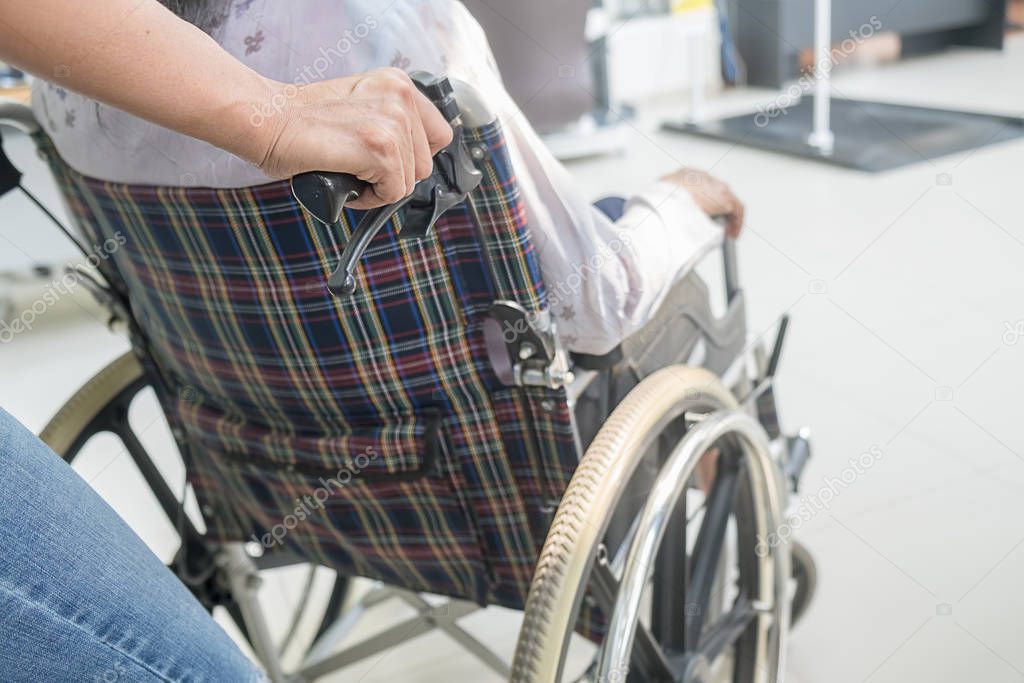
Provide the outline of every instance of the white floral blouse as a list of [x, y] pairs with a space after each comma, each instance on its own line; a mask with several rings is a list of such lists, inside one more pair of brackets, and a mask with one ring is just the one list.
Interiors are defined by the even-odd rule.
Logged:
[[[592, 207], [563, 166], [551, 156], [504, 89], [483, 31], [462, 4], [454, 0], [289, 0], [234, 0], [227, 20], [213, 33], [224, 49], [264, 75], [285, 82], [301, 83], [352, 74], [383, 66], [448, 74], [475, 85], [499, 114], [506, 133], [549, 289], [565, 292], [553, 302], [561, 336], [573, 351], [602, 354], [650, 320], [673, 284], [721, 240], [721, 230], [704, 215], [685, 191], [660, 182], [631, 198], [624, 216], [614, 223]], [[174, 186], [244, 187], [266, 183], [269, 179], [253, 166], [205, 143], [173, 132], [45, 82], [35, 82], [32, 106], [64, 159], [79, 172], [109, 181]], [[634, 179], [623, 178], [623, 186], [635, 187]]]

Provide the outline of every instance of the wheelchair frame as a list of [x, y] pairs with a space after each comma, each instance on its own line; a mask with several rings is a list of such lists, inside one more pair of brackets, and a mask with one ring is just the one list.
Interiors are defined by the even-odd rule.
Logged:
[[[150, 384], [161, 386], [160, 372], [147, 360], [148, 345], [128, 312], [127, 297], [108, 276], [108, 285], [94, 292], [116, 320], [128, 327], [134, 349], [99, 373], [66, 403], [41, 433], [43, 440], [69, 462], [97, 432], [116, 434], [181, 536], [182, 550], [172, 566], [205, 606], [223, 605], [242, 630], [273, 682], [313, 680], [435, 629], [447, 634], [498, 674], [514, 681], [561, 681], [572, 626], [585, 599], [597, 604], [611, 620], [593, 672], [597, 680], [669, 680], [699, 683], [709, 680], [711, 662], [735, 639], [753, 637], [762, 670], [743, 673], [754, 681], [783, 670], [789, 618], [790, 553], [784, 544], [757, 558], [757, 596], [738, 596], [730, 620], [709, 636], [702, 631], [713, 584], [719, 580], [722, 546], [738, 486], [750, 488], [752, 532], [764, 539], [783, 522], [789, 481], [795, 482], [810, 451], [804, 434], [779, 446], [775, 418], [771, 389], [785, 328], [783, 324], [769, 362], [758, 348], [755, 383], [746, 374], [749, 352], [742, 350], [727, 373], [740, 400], [711, 373], [681, 366], [669, 367], [644, 379], [617, 407], [585, 453], [575, 420], [580, 463], [558, 506], [535, 571], [514, 660], [510, 665], [455, 622], [481, 607], [458, 599], [435, 605], [412, 592], [377, 584], [350, 610], [342, 614], [346, 578], [338, 577], [325, 617], [299, 671], [287, 676], [258, 600], [259, 570], [303, 561], [275, 553], [256, 556], [240, 543], [209, 547], [128, 423], [128, 408], [135, 396]], [[583, 369], [574, 373], [552, 327], [537, 330], [536, 354], [508, 348], [516, 383], [565, 386], [571, 407], [600, 371]], [[624, 489], [642, 459], [668, 426], [683, 420], [687, 432], [666, 457], [647, 500], [614, 554], [604, 538]], [[719, 474], [707, 501], [708, 512], [688, 568], [685, 505], [680, 519], [679, 505], [701, 456], [717, 444], [728, 452], [722, 458], [730, 475]], [[394, 598], [415, 609], [416, 615], [367, 640], [328, 655], [366, 610]], [[729, 312], [743, 306], [734, 242], [723, 243], [724, 281]], [[640, 599], [655, 567], [665, 570], [659, 584], [663, 600], [655, 602], [651, 627], [639, 622]], [[31, 133], [36, 125], [30, 111], [20, 104], [0, 102], [0, 120]], [[695, 584], [700, 598], [697, 610], [671, 599], [675, 591]], [[486, 110], [478, 100], [471, 101], [470, 117]], [[187, 449], [177, 434], [174, 439], [187, 463]], [[301, 604], [306, 607], [313, 568]], [[679, 568], [663, 558], [683, 558]], [[665, 652], [659, 641], [672, 645], [675, 653]], [[732, 493], [715, 496], [721, 485]], [[772, 435], [748, 412], [756, 413]]]

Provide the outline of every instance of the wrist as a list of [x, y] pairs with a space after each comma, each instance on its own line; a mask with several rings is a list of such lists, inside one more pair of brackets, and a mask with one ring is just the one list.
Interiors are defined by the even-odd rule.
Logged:
[[289, 97], [294, 97], [295, 86], [279, 82], [250, 71], [244, 82], [231, 93], [225, 93], [227, 97], [219, 108], [219, 114], [212, 123], [208, 141], [259, 167], [263, 167], [284, 125]]

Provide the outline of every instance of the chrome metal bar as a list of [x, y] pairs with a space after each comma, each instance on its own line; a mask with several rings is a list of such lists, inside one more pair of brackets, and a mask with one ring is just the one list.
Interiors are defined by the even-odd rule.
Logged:
[[253, 561], [246, 552], [242, 544], [232, 543], [222, 547], [218, 554], [218, 563], [226, 574], [232, 594], [240, 609], [251, 644], [272, 683], [286, 683], [280, 659], [271, 637], [268, 626], [258, 599], [259, 586], [261, 581]]
[[285, 636], [278, 647], [279, 657], [283, 658], [287, 649], [293, 640], [304, 617], [308, 608], [317, 569], [316, 565], [312, 565], [308, 571], [299, 602]]
[[640, 517], [638, 514], [634, 518], [625, 536], [621, 542], [614, 556], [609, 564], [610, 569], [615, 578], [622, 575], [627, 554], [636, 536], [639, 527]]
[[12, 99], [6, 98], [0, 98], [0, 124], [10, 126], [29, 134], [33, 134], [39, 130], [39, 125], [31, 108], [27, 105]]
[[308, 667], [328, 657], [334, 649], [351, 631], [367, 611], [373, 607], [395, 597], [394, 590], [380, 582], [375, 582], [373, 586], [362, 596], [356, 604], [345, 610], [341, 617], [322, 634], [313, 644], [303, 660], [302, 667]]
[[832, 59], [832, 0], [815, 0], [815, 66], [813, 74], [815, 79], [815, 95], [812, 133], [808, 136], [808, 143], [825, 155], [832, 155], [835, 144], [835, 136], [831, 128], [831, 73], [833, 64]]
[[[642, 670], [645, 680], [665, 681], [674, 680], [676, 676], [672, 666], [654, 635], [641, 623], [637, 623], [636, 651], [631, 654], [631, 660], [636, 662]], [[595, 562], [590, 579], [590, 587], [599, 606], [607, 613], [612, 610], [619, 588], [619, 583], [613, 574], [609, 565], [603, 562]], [[618, 679], [613, 678], [607, 680], [624, 680], [621, 675]]]
[[[403, 590], [397, 590], [397, 596], [422, 613], [430, 615], [438, 615], [442, 618], [435, 618], [437, 627], [465, 648], [472, 654], [499, 675], [507, 679], [511, 674], [511, 666], [502, 659], [484, 644], [446, 616], [450, 606], [462, 601], [450, 601], [438, 606], [433, 606], [417, 594]], [[472, 605], [477, 610], [482, 609], [477, 605]]]
[[[652, 593], [650, 621], [653, 634], [664, 649], [677, 652], [685, 650], [687, 629], [691, 623], [691, 605], [695, 602], [690, 596], [691, 572], [696, 576], [696, 571], [690, 568], [687, 540], [689, 536], [685, 490], [669, 522], [665, 540], [657, 555], [652, 580]], [[695, 565], [701, 566], [699, 557], [695, 557]], [[706, 606], [707, 600], [698, 600], [699, 604]], [[700, 535], [697, 540], [697, 547], [700, 547]], [[724, 516], [728, 520], [728, 510]], [[701, 535], [705, 532], [702, 526]]]
[[457, 620], [480, 608], [473, 603], [456, 602], [451, 604], [448, 614], [443, 616], [422, 614], [410, 618], [317, 663], [303, 668], [299, 674], [303, 679], [312, 680], [351, 665], [381, 652], [400, 645], [412, 639], [438, 628], [438, 621]]
[[574, 378], [571, 383], [565, 387], [574, 442], [577, 454], [577, 459], [582, 459], [584, 450], [578, 422], [576, 415], [576, 406], [580, 398], [590, 385], [600, 374], [595, 371], [573, 369]]
[[724, 274], [727, 302], [731, 303], [740, 290], [739, 276], [738, 271], [738, 260], [736, 248], [736, 240], [726, 237], [722, 243], [723, 256]]

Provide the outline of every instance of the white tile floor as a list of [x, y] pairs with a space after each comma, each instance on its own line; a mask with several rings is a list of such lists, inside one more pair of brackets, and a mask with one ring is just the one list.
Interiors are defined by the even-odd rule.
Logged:
[[[656, 132], [656, 123], [673, 109], [652, 106], [631, 131], [628, 155], [573, 164], [572, 171], [594, 195], [638, 189], [645, 180], [681, 164], [709, 169], [730, 182], [749, 207], [749, 224], [740, 253], [753, 331], [767, 330], [784, 310], [794, 317], [778, 390], [785, 421], [812, 426], [817, 454], [805, 475], [805, 494], [815, 494], [859, 455], [877, 446], [883, 457], [836, 496], [829, 509], [816, 513], [799, 533], [820, 564], [820, 593], [806, 621], [792, 635], [789, 681], [804, 683], [1016, 681], [1024, 680], [1024, 597], [1018, 581], [1024, 566], [1024, 442], [1019, 406], [1024, 364], [1024, 334], [1004, 334], [1024, 319], [1024, 227], [1020, 199], [1024, 141], [979, 150], [875, 177], [732, 146]], [[38, 428], [70, 392], [126, 346], [76, 301], [65, 301], [41, 317], [35, 330], [0, 348], [0, 403], [33, 428]], [[1024, 41], [1015, 39], [1004, 54], [963, 50], [840, 77], [836, 87], [845, 95], [1021, 114], [1024, 109]], [[431, 636], [339, 676], [333, 680], [491, 680], [453, 644]], [[127, 471], [103, 452], [89, 477], [127, 515], [137, 506]], [[516, 615], [492, 609], [468, 623], [503, 652], [510, 653], [517, 626]], [[140, 529], [162, 554], [167, 530], [143, 520]], [[714, 104], [722, 111], [743, 109], [752, 103], [748, 95], [731, 95]], [[939, 174], [951, 174], [952, 185], [939, 185]]]

